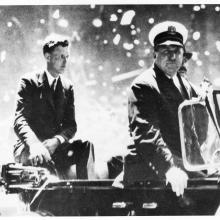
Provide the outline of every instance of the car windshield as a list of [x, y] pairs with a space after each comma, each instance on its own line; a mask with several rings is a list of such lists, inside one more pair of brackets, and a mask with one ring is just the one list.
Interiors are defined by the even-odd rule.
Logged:
[[195, 99], [191, 100], [188, 100], [182, 103], [179, 108], [179, 121], [181, 141], [182, 156], [184, 165], [187, 170], [190, 171], [208, 170], [208, 174], [214, 174], [220, 166], [220, 135], [217, 117], [216, 116], [216, 108], [213, 101], [211, 101], [207, 98], [204, 100]]

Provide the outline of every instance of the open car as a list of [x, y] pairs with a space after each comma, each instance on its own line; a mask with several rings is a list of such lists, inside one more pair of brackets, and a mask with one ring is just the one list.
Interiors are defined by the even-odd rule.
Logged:
[[7, 193], [18, 193], [22, 195], [22, 199], [26, 206], [28, 211], [38, 212], [42, 215], [70, 216], [77, 215], [99, 215], [103, 216], [124, 215], [210, 215], [219, 214], [220, 190], [219, 178], [220, 162], [220, 113], [219, 109], [220, 97], [220, 91], [214, 91], [210, 97], [192, 99], [184, 101], [179, 107], [178, 112], [183, 164], [186, 170], [190, 172], [202, 172], [204, 177], [189, 179], [187, 188], [184, 193], [183, 197], [177, 197], [172, 191], [170, 186], [166, 185], [165, 181], [148, 180], [136, 183], [131, 186], [124, 188], [112, 187], [113, 179], [93, 180], [60, 180], [54, 177], [44, 168], [23, 166], [18, 164], [7, 164], [2, 166], [2, 183]]

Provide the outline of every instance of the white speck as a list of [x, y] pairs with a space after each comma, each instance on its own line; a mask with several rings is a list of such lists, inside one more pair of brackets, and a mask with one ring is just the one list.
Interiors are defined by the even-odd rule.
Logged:
[[142, 29], [138, 28], [136, 29], [139, 34], [141, 31], [141, 30]]
[[198, 61], [198, 52], [194, 52], [193, 50], [192, 55], [192, 60], [196, 61], [197, 59]]
[[120, 34], [118, 34], [114, 37], [113, 42], [116, 46], [117, 45], [119, 44], [121, 38]]
[[116, 72], [119, 72], [120, 70], [121, 69], [117, 67], [116, 70]]
[[120, 24], [123, 25], [130, 25], [132, 21], [132, 20], [135, 15], [136, 14], [134, 10], [129, 10], [125, 12], [122, 17]]
[[115, 33], [116, 32], [116, 28], [113, 28], [112, 32]]
[[118, 9], [117, 11], [118, 13], [122, 13], [122, 9]]
[[98, 70], [101, 71], [103, 70], [103, 66], [101, 65], [99, 65]]
[[118, 20], [118, 18], [116, 14], [111, 14], [110, 19], [110, 21], [114, 22]]
[[140, 43], [141, 42], [137, 39], [135, 39], [134, 42], [135, 45], [139, 45]]
[[106, 44], [108, 43], [108, 40], [104, 40], [103, 43]]
[[132, 24], [130, 27], [131, 29], [135, 29], [135, 25]]
[[137, 34], [136, 30], [132, 30], [131, 33], [131, 35], [136, 35]]
[[199, 60], [195, 63], [199, 66], [202, 66], [202, 62], [203, 61]]
[[144, 67], [145, 63], [143, 60], [139, 60], [138, 63], [139, 66]]
[[104, 81], [102, 84], [103, 87], [106, 87], [107, 85], [106, 81], [105, 83]]
[[124, 49], [128, 50], [132, 50], [134, 47], [135, 46], [131, 43], [124, 43], [123, 46]]
[[45, 19], [40, 19], [40, 23], [42, 24], [45, 24]]
[[218, 51], [220, 52], [220, 41], [216, 41], [216, 46]]
[[144, 51], [147, 56], [150, 52], [150, 49], [148, 48], [144, 50]]
[[69, 24], [67, 20], [65, 19], [59, 19], [58, 24], [61, 28], [62, 27], [67, 28]]
[[131, 57], [131, 53], [129, 52], [127, 52], [126, 55], [127, 57]]
[[58, 8], [57, 11], [56, 9], [52, 16], [54, 19], [58, 19], [60, 16], [60, 12]]
[[210, 53], [209, 51], [205, 51], [204, 53], [207, 57], [208, 55], [209, 57]]
[[69, 150], [67, 154], [68, 157], [71, 157], [72, 156], [74, 152], [71, 150]]
[[199, 7], [201, 7], [201, 9], [205, 9], [207, 7], [203, 4]]
[[7, 25], [8, 27], [12, 27], [12, 22], [8, 22]]
[[200, 37], [200, 32], [197, 31], [193, 33], [193, 38], [194, 40], [198, 40]]
[[147, 21], [151, 24], [155, 23], [154, 22], [154, 18], [151, 18]]
[[194, 6], [193, 9], [195, 11], [200, 11], [200, 6]]
[[73, 31], [72, 34], [72, 40], [80, 41], [81, 39], [77, 31]]
[[216, 6], [215, 9], [215, 11], [219, 12], [220, 11], [220, 7], [218, 6]]
[[95, 4], [91, 4], [90, 7], [92, 9], [96, 8], [95, 7]]
[[6, 59], [6, 51], [4, 50], [2, 52], [1, 50], [0, 60], [2, 64]]
[[102, 26], [102, 22], [101, 19], [97, 18], [95, 18], [92, 23], [93, 23], [94, 26], [98, 28]]

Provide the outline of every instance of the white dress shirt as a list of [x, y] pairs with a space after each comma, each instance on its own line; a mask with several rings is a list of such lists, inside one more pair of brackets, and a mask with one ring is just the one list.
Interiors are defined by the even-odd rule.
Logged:
[[56, 87], [57, 81], [60, 76], [56, 77], [54, 77], [46, 70], [45, 70], [47, 77], [50, 88], [51, 87], [54, 80], [56, 80], [55, 84], [53, 90], [54, 88], [54, 92]]

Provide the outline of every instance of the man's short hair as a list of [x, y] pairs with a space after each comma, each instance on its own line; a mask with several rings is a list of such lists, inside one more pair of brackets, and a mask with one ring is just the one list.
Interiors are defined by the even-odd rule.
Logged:
[[68, 47], [69, 45], [69, 41], [68, 37], [60, 36], [62, 35], [58, 35], [52, 34], [54, 35], [50, 35], [47, 37], [46, 38], [44, 42], [43, 49], [43, 54], [47, 53], [51, 53], [56, 47], [60, 46], [64, 47]]

